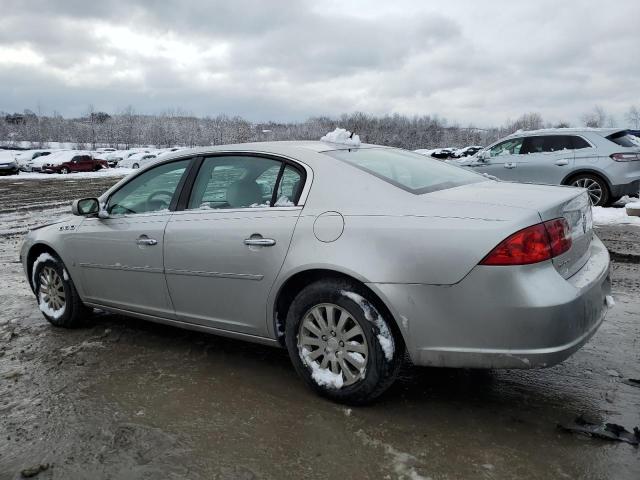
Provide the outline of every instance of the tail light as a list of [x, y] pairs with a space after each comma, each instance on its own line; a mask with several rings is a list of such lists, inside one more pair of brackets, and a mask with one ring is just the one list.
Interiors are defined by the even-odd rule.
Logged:
[[610, 158], [615, 161], [620, 162], [640, 161], [640, 153], [615, 153], [610, 155]]
[[566, 252], [571, 248], [572, 242], [570, 229], [567, 222], [563, 217], [528, 227], [515, 233], [503, 241], [488, 254], [479, 264], [483, 265], [500, 266], [533, 264], [552, 259]]

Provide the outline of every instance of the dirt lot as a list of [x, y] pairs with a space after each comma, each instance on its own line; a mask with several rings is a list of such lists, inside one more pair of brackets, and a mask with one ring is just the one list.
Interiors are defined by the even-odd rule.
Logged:
[[640, 252], [639, 227], [600, 229], [600, 233], [610, 247], [621, 254], [614, 265], [614, 293], [617, 305], [592, 341], [566, 362], [550, 369], [533, 371], [474, 371], [405, 367], [397, 384], [372, 407], [350, 409], [318, 398], [299, 382], [284, 351], [105, 314], [97, 315], [90, 327], [69, 331], [52, 328], [41, 316], [17, 260], [17, 248], [28, 227], [68, 210], [69, 200], [102, 192], [115, 179], [29, 181], [3, 180], [0, 187], [0, 480], [20, 478], [22, 469], [43, 465], [37, 479], [150, 479], [357, 478], [456, 479], [460, 478], [541, 479], [561, 478], [640, 479], [640, 448], [561, 432], [555, 426], [583, 414], [600, 422], [613, 422], [631, 428], [640, 424], [640, 389], [623, 383], [624, 377], [640, 378], [640, 264], [634, 262]]

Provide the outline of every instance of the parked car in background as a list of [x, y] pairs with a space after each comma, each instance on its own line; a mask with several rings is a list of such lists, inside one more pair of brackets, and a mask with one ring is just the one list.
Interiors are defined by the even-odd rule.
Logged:
[[21, 171], [30, 171], [29, 167], [29, 163], [38, 158], [46, 156], [61, 150], [55, 149], [42, 149], [38, 150], [26, 150], [15, 154], [15, 158]]
[[55, 156], [50, 159], [44, 159], [40, 168], [43, 173], [58, 173], [65, 174], [79, 172], [91, 172], [100, 170], [108, 167], [107, 161], [93, 158], [90, 152], [67, 151]]
[[0, 151], [0, 175], [13, 175], [19, 173], [19, 168], [13, 153], [8, 151]]
[[141, 152], [137, 152], [130, 155], [126, 158], [119, 161], [117, 166], [123, 168], [131, 168], [136, 169], [142, 166], [146, 165], [156, 159], [156, 153]]
[[295, 370], [313, 390], [334, 400], [362, 404], [378, 396], [394, 382], [407, 352], [414, 364], [445, 367], [506, 368], [548, 368], [573, 354], [596, 332], [611, 305], [608, 251], [593, 232], [590, 200], [586, 190], [492, 181], [476, 173], [403, 150], [378, 146], [305, 141], [231, 145], [194, 149], [151, 163], [118, 183], [98, 198], [75, 200], [72, 210], [76, 216], [30, 231], [19, 254], [29, 283], [45, 318], [58, 327], [74, 327], [85, 320], [91, 307], [176, 326], [287, 348]]
[[460, 158], [474, 155], [485, 147], [482, 146], [468, 146], [454, 151], [452, 155], [453, 158]]
[[505, 180], [519, 182], [564, 185], [586, 188], [594, 205], [601, 206], [610, 205], [625, 195], [637, 195], [640, 188], [640, 144], [635, 136], [630, 135], [627, 130], [612, 128], [589, 129], [560, 128], [518, 132], [496, 142], [473, 156], [459, 161], [458, 165]]
[[418, 149], [413, 152], [423, 155], [432, 157], [438, 159], [442, 160], [446, 159], [451, 158], [453, 154], [456, 150], [455, 148], [437, 148], [435, 149]]

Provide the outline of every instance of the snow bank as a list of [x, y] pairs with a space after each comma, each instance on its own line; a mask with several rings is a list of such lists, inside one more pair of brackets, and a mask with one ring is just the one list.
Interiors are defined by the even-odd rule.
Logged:
[[33, 172], [20, 172], [19, 175], [12, 175], [0, 176], [0, 181], [31, 180], [40, 180], [45, 179], [64, 180], [94, 178], [123, 177], [137, 170], [134, 169], [122, 168], [110, 169], [105, 169], [94, 172], [80, 172], [63, 175], [64, 174], [52, 174]]
[[632, 216], [627, 215], [626, 208], [608, 208], [595, 206], [592, 208], [593, 214], [593, 220], [595, 225], [614, 225], [618, 224], [625, 225], [636, 225], [640, 226], [640, 217]]
[[345, 129], [340, 128], [336, 128], [333, 132], [330, 132], [323, 136], [320, 140], [326, 142], [345, 145], [353, 146], [357, 147], [361, 144], [359, 135], [356, 135], [349, 131]]

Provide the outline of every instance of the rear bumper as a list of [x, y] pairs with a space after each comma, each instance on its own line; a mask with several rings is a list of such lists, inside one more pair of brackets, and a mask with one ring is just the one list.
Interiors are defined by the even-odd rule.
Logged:
[[611, 185], [611, 193], [613, 197], [620, 197], [626, 195], [637, 195], [640, 191], [640, 179], [626, 184], [618, 185]]
[[600, 240], [595, 236], [591, 245], [591, 257], [585, 266], [569, 279], [562, 279], [550, 262], [518, 267], [496, 267], [478, 266], [458, 284], [448, 286], [387, 284], [368, 284], [386, 302], [397, 320], [410, 355], [415, 365], [474, 368], [525, 368], [548, 367], [563, 361], [588, 341], [603, 321], [608, 309], [605, 298], [611, 291], [608, 252]]
[[19, 173], [19, 169], [17, 166], [13, 167], [1, 167], [0, 165], [0, 175], [12, 175], [17, 174]]

